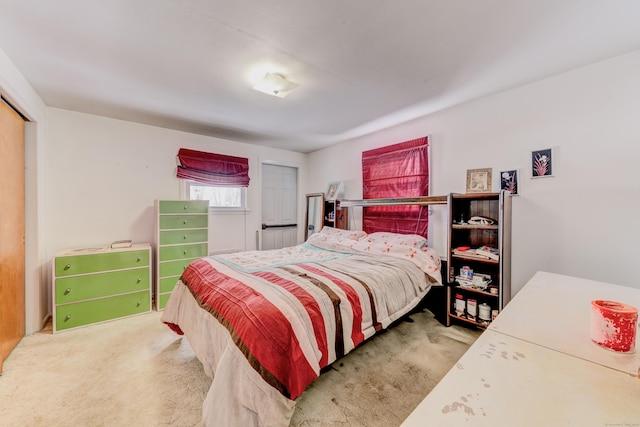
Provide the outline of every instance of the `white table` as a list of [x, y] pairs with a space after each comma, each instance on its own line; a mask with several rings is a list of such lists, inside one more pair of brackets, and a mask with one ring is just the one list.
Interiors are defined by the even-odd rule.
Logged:
[[534, 276], [432, 391], [403, 423], [401, 427], [446, 426], [612, 426], [640, 426], [640, 380], [637, 375], [640, 364], [640, 352], [620, 354], [600, 347], [590, 341], [590, 302], [595, 299], [609, 299], [640, 307], [640, 289], [624, 287], [554, 274], [539, 272]]

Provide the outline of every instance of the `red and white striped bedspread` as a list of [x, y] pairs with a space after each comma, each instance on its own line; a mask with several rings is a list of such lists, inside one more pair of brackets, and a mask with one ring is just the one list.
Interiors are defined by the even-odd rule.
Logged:
[[[419, 251], [417, 264], [408, 256], [379, 255], [350, 249], [327, 239], [280, 250], [247, 252], [203, 258], [188, 266], [170, 299], [163, 314], [163, 320], [178, 332], [184, 332], [209, 375], [215, 378], [203, 411], [206, 425], [278, 425], [287, 426], [293, 411], [293, 402], [318, 375], [322, 369], [415, 307], [428, 291], [431, 283], [439, 281], [439, 275], [429, 268], [429, 274], [424, 273], [425, 255], [439, 268], [438, 258], [427, 247]], [[224, 404], [218, 401], [225, 393]], [[221, 369], [235, 371], [222, 374]], [[341, 247], [340, 251], [325, 249]]]

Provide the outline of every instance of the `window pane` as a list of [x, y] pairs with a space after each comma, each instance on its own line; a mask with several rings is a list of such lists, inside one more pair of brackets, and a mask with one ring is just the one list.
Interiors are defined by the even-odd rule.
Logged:
[[218, 187], [191, 183], [189, 186], [190, 198], [192, 200], [209, 200], [209, 207], [229, 207], [242, 208], [243, 206], [242, 187]]

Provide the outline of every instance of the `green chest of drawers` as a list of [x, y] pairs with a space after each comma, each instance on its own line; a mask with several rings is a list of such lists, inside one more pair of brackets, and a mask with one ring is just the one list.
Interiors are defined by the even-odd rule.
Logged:
[[156, 310], [163, 310], [166, 303], [183, 271], [189, 263], [208, 254], [208, 201], [190, 201], [156, 200], [156, 222], [157, 226], [156, 245]]
[[53, 276], [53, 331], [55, 332], [151, 311], [152, 292], [151, 283], [151, 246], [146, 243], [122, 249], [98, 248], [87, 248], [62, 251], [54, 257]]

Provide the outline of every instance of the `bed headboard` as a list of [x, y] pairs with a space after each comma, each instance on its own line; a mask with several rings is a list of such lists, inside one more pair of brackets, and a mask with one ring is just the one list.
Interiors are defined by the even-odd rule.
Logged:
[[[428, 214], [423, 212], [423, 208], [432, 205], [440, 205], [447, 204], [448, 196], [418, 196], [416, 197], [387, 198], [356, 200], [338, 200], [338, 207], [363, 207], [363, 209], [371, 208], [372, 210], [378, 208], [377, 211], [369, 212], [381, 219], [387, 214], [391, 217], [391, 223], [388, 229], [380, 228], [379, 221], [375, 230], [367, 230], [363, 222], [363, 229], [368, 232], [377, 231], [387, 231], [404, 234], [418, 234], [428, 238]], [[409, 218], [402, 224], [398, 222], [404, 220], [401, 210], [385, 209], [379, 209], [386, 207], [405, 207], [408, 206], [416, 206], [420, 208], [417, 217]]]

